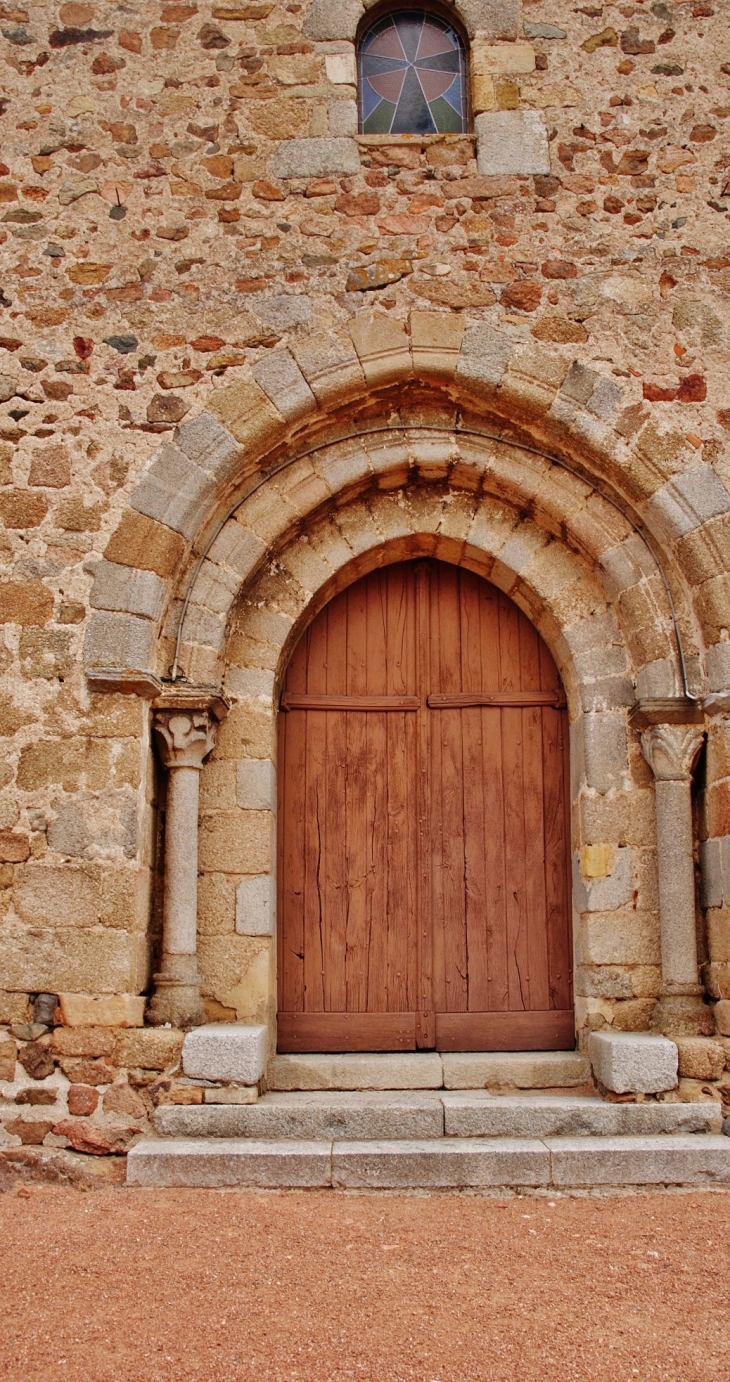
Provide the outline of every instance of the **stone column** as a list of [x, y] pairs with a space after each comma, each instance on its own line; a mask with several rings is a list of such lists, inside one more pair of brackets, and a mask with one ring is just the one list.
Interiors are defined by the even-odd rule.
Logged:
[[642, 749], [655, 777], [658, 885], [661, 935], [662, 988], [654, 1024], [668, 1034], [690, 1031], [695, 1033], [705, 1025], [706, 1014], [699, 977], [697, 956], [694, 851], [691, 792], [692, 774], [704, 740], [704, 728], [697, 724], [655, 723], [641, 735]]
[[197, 904], [199, 776], [204, 762], [214, 747], [214, 721], [209, 707], [197, 708], [178, 707], [155, 709], [153, 727], [160, 757], [168, 773], [165, 842], [162, 952], [159, 971], [154, 975], [155, 991], [147, 1010], [148, 1021], [158, 1025], [168, 1022], [177, 1027], [192, 1027], [205, 1020], [197, 962]]

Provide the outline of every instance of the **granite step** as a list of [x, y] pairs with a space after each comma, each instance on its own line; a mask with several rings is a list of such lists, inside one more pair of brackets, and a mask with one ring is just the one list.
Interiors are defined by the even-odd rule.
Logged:
[[611, 1103], [592, 1096], [522, 1095], [492, 1095], [484, 1090], [461, 1091], [428, 1090], [424, 1091], [295, 1092], [266, 1094], [253, 1105], [159, 1106], [154, 1115], [155, 1131], [164, 1138], [246, 1138], [261, 1141], [284, 1140], [403, 1140], [440, 1138], [652, 1135], [688, 1133], [720, 1133], [722, 1115], [716, 1104], [642, 1103]]
[[396, 1053], [290, 1054], [277, 1054], [270, 1063], [267, 1074], [268, 1088], [275, 1091], [332, 1091], [502, 1088], [568, 1088], [590, 1084], [592, 1079], [590, 1061], [577, 1051], [488, 1052], [444, 1053], [429, 1051]]
[[446, 1138], [359, 1141], [226, 1139], [222, 1138], [145, 1139], [130, 1150], [127, 1163], [127, 1184], [137, 1186], [314, 1188], [325, 1187], [354, 1189], [581, 1188], [663, 1185], [730, 1185], [730, 1138], [720, 1135], [651, 1136], [511, 1138]]

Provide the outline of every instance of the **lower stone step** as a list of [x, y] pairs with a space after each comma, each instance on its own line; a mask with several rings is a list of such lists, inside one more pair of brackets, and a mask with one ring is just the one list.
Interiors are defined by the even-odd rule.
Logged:
[[165, 1137], [252, 1138], [258, 1140], [404, 1140], [447, 1137], [512, 1137], [649, 1135], [663, 1133], [719, 1133], [723, 1119], [718, 1104], [610, 1103], [597, 1097], [542, 1095], [495, 1096], [481, 1090], [459, 1092], [427, 1090], [410, 1092], [390, 1091], [269, 1093], [252, 1105], [160, 1106], [153, 1115], [156, 1132]]
[[293, 1188], [320, 1187], [384, 1189], [510, 1187], [515, 1188], [730, 1184], [730, 1139], [717, 1134], [634, 1137], [460, 1138], [377, 1141], [262, 1141], [235, 1139], [150, 1139], [139, 1142], [128, 1155], [127, 1183], [140, 1186], [232, 1187], [237, 1186]]

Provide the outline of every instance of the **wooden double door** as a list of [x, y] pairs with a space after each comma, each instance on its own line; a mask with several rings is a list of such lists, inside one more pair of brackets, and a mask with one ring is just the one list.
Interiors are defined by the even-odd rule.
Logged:
[[279, 771], [279, 915], [278, 1046], [283, 1051], [562, 1049], [573, 1047], [566, 710], [559, 674], [545, 643], [514, 603], [489, 583], [464, 569], [429, 559], [379, 568], [331, 600], [303, 636], [291, 660], [281, 700]]

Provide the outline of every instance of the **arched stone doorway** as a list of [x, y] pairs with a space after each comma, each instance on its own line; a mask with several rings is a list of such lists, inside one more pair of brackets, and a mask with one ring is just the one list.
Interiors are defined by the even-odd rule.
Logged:
[[564, 1049], [574, 1044], [569, 866], [568, 731], [565, 698], [555, 661], [534, 627], [508, 596], [464, 567], [423, 558], [384, 566], [357, 580], [325, 605], [300, 639], [286, 671], [279, 721], [278, 1049], [290, 1051]]

